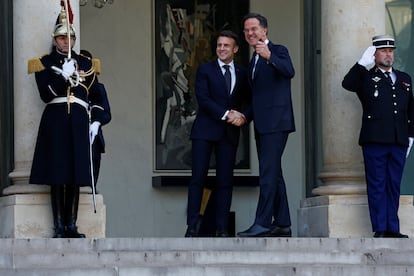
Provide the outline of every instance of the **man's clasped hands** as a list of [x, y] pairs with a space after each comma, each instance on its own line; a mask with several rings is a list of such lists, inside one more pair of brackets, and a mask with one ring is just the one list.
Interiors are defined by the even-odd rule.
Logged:
[[232, 124], [236, 126], [241, 126], [247, 122], [247, 121], [244, 115], [241, 113], [235, 110], [230, 110], [228, 114], [227, 115], [227, 122]]

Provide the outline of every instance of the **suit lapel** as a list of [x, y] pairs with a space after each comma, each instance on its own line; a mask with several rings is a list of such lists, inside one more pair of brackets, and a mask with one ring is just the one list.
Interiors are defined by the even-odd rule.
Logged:
[[236, 93], [237, 93], [241, 78], [240, 75], [240, 70], [236, 64], [235, 65], [235, 74], [236, 76], [235, 85], [231, 95], [232, 96]]

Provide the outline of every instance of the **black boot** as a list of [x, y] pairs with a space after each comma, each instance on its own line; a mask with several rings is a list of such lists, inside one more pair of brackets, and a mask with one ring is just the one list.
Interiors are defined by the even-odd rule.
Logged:
[[66, 238], [65, 234], [64, 213], [64, 187], [55, 185], [51, 187], [51, 192], [50, 190], [51, 198], [51, 203], [53, 216], [54, 226], [54, 234], [53, 238]]
[[78, 208], [79, 200], [79, 186], [67, 185], [66, 188], [66, 192], [65, 197], [66, 201], [65, 208], [66, 230], [66, 237], [71, 238], [85, 238], [85, 235], [77, 231], [77, 227], [76, 225]]

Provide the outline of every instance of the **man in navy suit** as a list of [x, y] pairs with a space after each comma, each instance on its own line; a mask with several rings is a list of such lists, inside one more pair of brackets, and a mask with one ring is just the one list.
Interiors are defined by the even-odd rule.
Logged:
[[270, 236], [291, 237], [291, 223], [285, 184], [282, 173], [281, 158], [290, 132], [295, 131], [291, 94], [291, 81], [295, 73], [288, 51], [284, 46], [274, 44], [267, 39], [267, 19], [260, 14], [250, 13], [243, 18], [243, 24], [245, 39], [254, 50], [254, 54], [249, 67], [249, 81], [252, 88], [252, 111], [255, 129], [256, 144], [259, 163], [259, 181], [260, 191], [255, 220], [252, 226], [246, 230], [237, 234], [241, 237]]
[[372, 37], [373, 45], [367, 48], [361, 58], [350, 70], [345, 76], [342, 85], [345, 89], [356, 93], [361, 103], [363, 111], [359, 142], [363, 152], [369, 211], [374, 237], [379, 238], [387, 237], [398, 238], [408, 238], [408, 236], [400, 233], [398, 213], [400, 194], [400, 186], [405, 162], [413, 142], [414, 132], [414, 106], [411, 77], [406, 73], [393, 68], [395, 43], [394, 38], [386, 35]]
[[218, 59], [211, 62], [200, 65], [197, 70], [195, 84], [195, 91], [198, 104], [198, 112], [191, 131], [192, 149], [192, 175], [188, 190], [188, 205], [186, 237], [198, 237], [198, 221], [202, 198], [202, 194], [209, 168], [211, 154], [214, 150], [216, 160], [216, 203], [215, 207], [216, 237], [228, 237], [228, 220], [232, 197], [233, 177], [233, 171], [240, 132], [240, 126], [247, 121], [242, 112], [243, 105], [250, 100], [250, 90], [247, 78], [247, 71], [237, 64], [235, 64], [233, 59], [239, 48], [237, 35], [231, 31], [224, 30], [218, 34], [216, 52]]

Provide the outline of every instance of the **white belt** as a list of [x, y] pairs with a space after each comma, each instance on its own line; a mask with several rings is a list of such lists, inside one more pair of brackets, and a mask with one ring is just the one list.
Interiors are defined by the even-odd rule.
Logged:
[[88, 110], [89, 106], [89, 104], [83, 100], [74, 96], [70, 95], [72, 96], [66, 97], [57, 97], [50, 101], [48, 104], [66, 103], [76, 103], [82, 106], [86, 109]]

